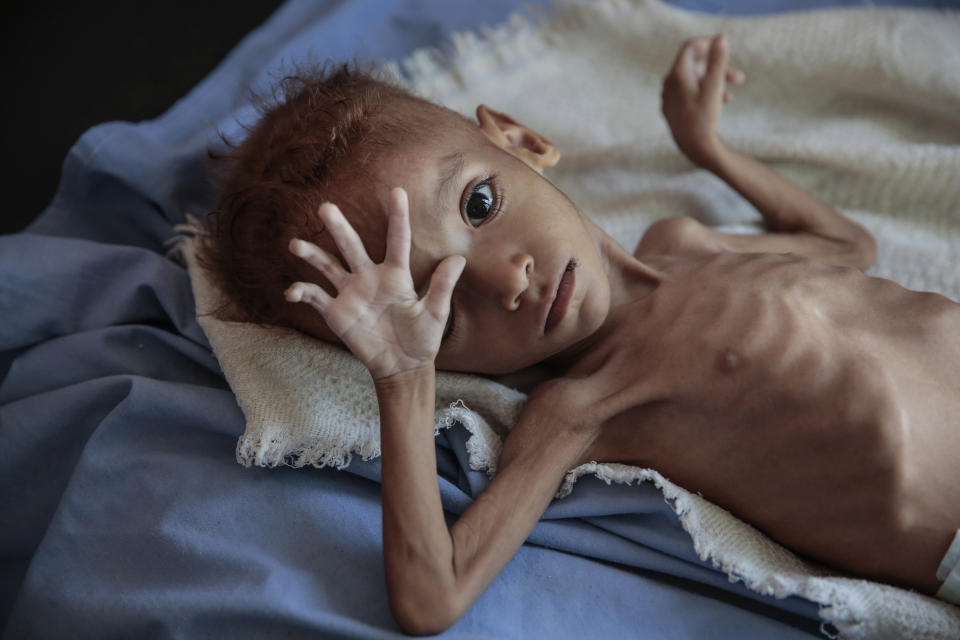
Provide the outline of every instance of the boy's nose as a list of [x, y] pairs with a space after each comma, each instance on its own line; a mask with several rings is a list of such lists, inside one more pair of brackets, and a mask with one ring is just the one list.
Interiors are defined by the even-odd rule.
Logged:
[[516, 253], [506, 261], [505, 267], [497, 277], [498, 281], [496, 285], [498, 297], [505, 308], [512, 311], [519, 308], [521, 297], [529, 286], [529, 276], [534, 266], [534, 258], [528, 254], [522, 253]]

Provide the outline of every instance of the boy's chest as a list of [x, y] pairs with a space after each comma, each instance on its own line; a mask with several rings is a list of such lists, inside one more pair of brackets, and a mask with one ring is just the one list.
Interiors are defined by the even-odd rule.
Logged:
[[[782, 438], [785, 432], [808, 430], [810, 425], [865, 424], [878, 420], [889, 382], [884, 375], [885, 367], [849, 320], [846, 308], [851, 301], [822, 295], [821, 286], [787, 269], [781, 273], [695, 273], [666, 283], [647, 299], [626, 310], [618, 331], [608, 339], [607, 359], [591, 375], [594, 388], [604, 390], [601, 415], [604, 423], [597, 445], [604, 459], [657, 466], [654, 459], [694, 459], [702, 449], [704, 457], [739, 455], [745, 437], [755, 443]], [[755, 276], [753, 281], [730, 277]]]
[[[784, 544], [832, 564], [863, 573], [913, 535], [905, 523], [921, 521], [956, 527], [957, 485], [954, 479], [960, 439], [955, 417], [960, 414], [960, 348], [960, 306], [941, 297], [907, 291], [892, 283], [824, 265], [803, 265], [772, 259], [729, 269], [693, 271], [665, 281], [651, 296], [620, 312], [625, 315], [584, 378], [597, 397], [602, 427], [583, 461], [621, 462], [655, 469], [674, 482], [726, 508]], [[932, 495], [929, 486], [942, 487]]]

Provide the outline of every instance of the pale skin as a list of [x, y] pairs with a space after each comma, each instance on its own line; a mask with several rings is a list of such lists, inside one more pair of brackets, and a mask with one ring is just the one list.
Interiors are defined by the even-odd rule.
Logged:
[[[862, 273], [874, 260], [876, 245], [867, 231], [755, 160], [727, 146], [715, 131], [721, 110], [745, 75], [728, 64], [728, 44], [719, 36], [685, 42], [664, 82], [663, 111], [677, 145], [693, 162], [722, 178], [758, 209], [769, 232], [752, 236], [728, 236], [681, 217], [653, 224], [631, 255], [580, 212], [540, 174], [560, 157], [549, 141], [505, 115], [480, 106], [476, 132], [452, 128], [409, 154], [383, 158], [380, 176], [406, 186], [389, 194], [387, 258], [375, 265], [337, 207], [327, 203], [318, 210], [349, 268], [308, 241], [292, 240], [290, 250], [316, 268], [337, 289], [334, 297], [312, 282], [293, 283], [286, 293], [288, 301], [305, 303], [317, 313], [315, 335], [341, 341], [368, 367], [375, 385], [381, 412], [384, 552], [390, 605], [399, 624], [410, 633], [438, 633], [458, 620], [516, 553], [552, 499], [566, 471], [588, 460], [615, 461], [652, 467], [689, 490], [700, 492], [796, 551], [855, 574], [931, 593], [937, 590], [936, 566], [960, 524], [960, 374], [960, 305], [936, 294], [912, 292]], [[539, 362], [550, 364], [557, 377], [535, 388], [504, 446], [495, 479], [452, 527], [444, 519], [435, 470], [433, 415], [436, 368], [492, 373], [514, 370]], [[549, 315], [562, 275], [572, 270], [570, 302], [559, 321]], [[442, 340], [452, 307], [454, 333]]]

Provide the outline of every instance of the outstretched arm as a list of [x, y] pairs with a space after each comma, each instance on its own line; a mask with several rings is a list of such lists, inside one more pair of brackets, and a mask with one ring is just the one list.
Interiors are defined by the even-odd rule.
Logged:
[[404, 631], [417, 634], [436, 634], [453, 625], [474, 603], [517, 552], [553, 498], [566, 471], [576, 466], [587, 450], [589, 438], [574, 431], [559, 429], [560, 419], [554, 411], [543, 410], [548, 403], [531, 396], [518, 423], [506, 441], [496, 477], [449, 530], [444, 521], [437, 480], [433, 434], [433, 405], [434, 379], [431, 371], [377, 386], [381, 415], [383, 462], [383, 533], [387, 585], [392, 612]]
[[318, 269], [338, 290], [334, 298], [312, 283], [295, 283], [286, 291], [288, 301], [308, 303], [323, 315], [328, 327], [365, 363], [374, 379], [381, 417], [383, 528], [386, 576], [391, 608], [399, 624], [410, 633], [436, 633], [454, 624], [495, 578], [520, 547], [554, 496], [565, 472], [584, 456], [592, 437], [588, 431], [566, 428], [571, 412], [559, 410], [558, 398], [570, 398], [571, 394], [559, 393], [558, 384], [548, 383], [533, 393], [504, 447], [496, 478], [450, 529], [446, 526], [437, 482], [434, 437], [435, 358], [449, 309], [450, 293], [464, 266], [462, 258], [450, 256], [435, 269], [427, 295], [418, 300], [409, 270], [410, 234], [408, 205], [405, 192], [396, 188], [391, 194], [386, 259], [375, 265], [368, 257], [358, 236], [335, 205], [323, 205], [319, 213], [351, 270], [345, 271], [336, 259], [311, 243], [293, 239], [289, 249]]
[[733, 97], [726, 83], [739, 84], [745, 79], [743, 73], [728, 66], [729, 46], [724, 36], [694, 38], [683, 45], [670, 72], [665, 79], [663, 90], [663, 111], [678, 147], [696, 164], [711, 171], [737, 191], [760, 212], [772, 233], [755, 236], [740, 236], [704, 231], [703, 239], [717, 243], [717, 248], [745, 252], [793, 252], [866, 269], [873, 264], [876, 254], [875, 241], [870, 233], [806, 191], [751, 157], [727, 145], [718, 135], [716, 129], [722, 105]]

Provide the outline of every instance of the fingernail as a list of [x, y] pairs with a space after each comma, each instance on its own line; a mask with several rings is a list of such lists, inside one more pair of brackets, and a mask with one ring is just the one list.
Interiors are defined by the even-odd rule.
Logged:
[[718, 46], [724, 49], [727, 45], [727, 39], [725, 35], [723, 34], [718, 34]]

